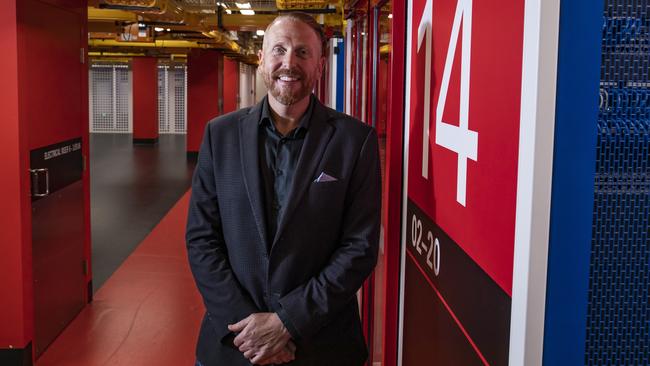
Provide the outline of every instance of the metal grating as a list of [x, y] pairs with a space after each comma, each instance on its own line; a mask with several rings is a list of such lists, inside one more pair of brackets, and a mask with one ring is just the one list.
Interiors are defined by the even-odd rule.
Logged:
[[600, 102], [596, 164], [594, 213], [587, 324], [585, 365], [650, 365], [650, 123], [650, 20], [648, 16], [650, 0], [606, 0], [604, 10]]
[[174, 127], [176, 133], [186, 133], [186, 102], [187, 80], [187, 67], [177, 67], [174, 71]]
[[159, 65], [158, 70], [158, 100], [159, 122], [159, 133], [164, 134], [186, 134], [186, 114], [187, 76], [187, 67], [184, 65], [177, 65], [173, 66], [165, 65]]
[[90, 87], [89, 94], [90, 104], [90, 132], [123, 133], [130, 133], [132, 130], [131, 81], [131, 73], [128, 65], [122, 64], [92, 64], [89, 71]]
[[170, 129], [168, 111], [168, 81], [168, 66], [164, 65], [158, 65], [158, 107], [159, 129], [159, 133], [169, 133]]

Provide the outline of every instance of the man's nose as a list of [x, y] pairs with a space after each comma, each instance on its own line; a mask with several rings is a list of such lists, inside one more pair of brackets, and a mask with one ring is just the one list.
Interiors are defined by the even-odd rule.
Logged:
[[294, 51], [290, 50], [285, 53], [282, 61], [284, 68], [292, 69], [296, 64], [297, 62], [297, 57]]

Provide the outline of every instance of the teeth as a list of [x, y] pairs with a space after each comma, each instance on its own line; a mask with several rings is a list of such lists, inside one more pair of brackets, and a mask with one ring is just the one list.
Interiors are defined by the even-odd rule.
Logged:
[[295, 81], [298, 79], [296, 78], [286, 76], [282, 76], [281, 75], [280, 80], [285, 81]]

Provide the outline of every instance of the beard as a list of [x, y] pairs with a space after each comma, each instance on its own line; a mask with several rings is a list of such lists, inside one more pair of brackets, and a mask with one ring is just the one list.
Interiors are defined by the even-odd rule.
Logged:
[[[309, 76], [300, 70], [296, 69], [281, 69], [268, 74], [262, 67], [261, 69], [261, 73], [266, 87], [271, 95], [279, 102], [284, 105], [292, 105], [308, 96], [311, 92], [315, 83], [315, 73]], [[282, 76], [296, 78], [299, 85], [299, 89], [294, 91], [292, 87], [288, 85], [282, 86], [277, 83]]]

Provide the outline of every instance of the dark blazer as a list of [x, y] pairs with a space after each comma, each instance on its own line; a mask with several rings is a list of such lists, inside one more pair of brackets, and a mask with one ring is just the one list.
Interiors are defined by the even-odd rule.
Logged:
[[[189, 261], [198, 288], [203, 298], [206, 309], [197, 344], [197, 358], [206, 366], [251, 365], [232, 344], [232, 335], [226, 327], [256, 312], [277, 312], [297, 344], [296, 359], [289, 365], [359, 366], [367, 359], [367, 351], [360, 323], [356, 293], [376, 265], [380, 222], [381, 184], [377, 135], [374, 129], [348, 116], [325, 107], [313, 97], [315, 103], [310, 126], [303, 145], [291, 191], [274, 239], [267, 243], [262, 182], [258, 158], [258, 124], [263, 103], [216, 118], [207, 125], [193, 178], [186, 236]], [[338, 180], [325, 182], [316, 182], [322, 172]]]

